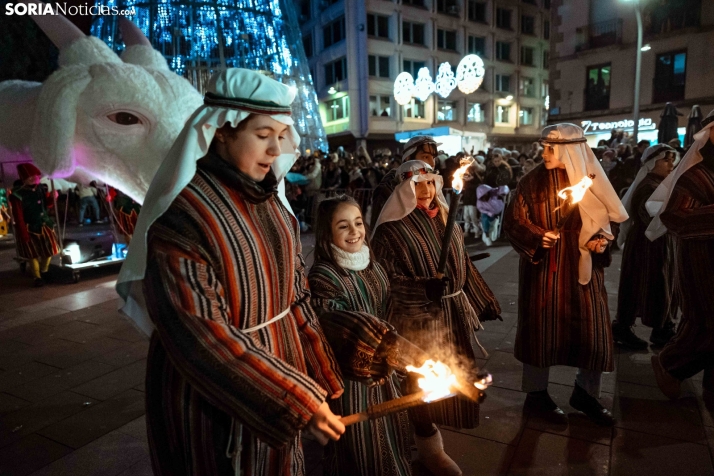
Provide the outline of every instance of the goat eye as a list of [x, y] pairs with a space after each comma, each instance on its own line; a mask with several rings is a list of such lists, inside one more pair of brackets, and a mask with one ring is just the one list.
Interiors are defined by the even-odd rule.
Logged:
[[142, 120], [137, 116], [128, 112], [117, 112], [108, 115], [107, 118], [111, 120], [111, 121], [120, 125], [128, 126], [130, 125], [143, 124]]

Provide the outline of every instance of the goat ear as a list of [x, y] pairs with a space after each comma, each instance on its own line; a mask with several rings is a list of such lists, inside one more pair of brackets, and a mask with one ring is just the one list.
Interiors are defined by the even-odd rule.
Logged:
[[77, 65], [60, 68], [43, 83], [37, 104], [30, 147], [34, 162], [43, 172], [49, 175], [67, 176], [73, 172], [75, 167], [72, 154], [76, 124], [79, 97], [91, 80], [91, 76], [86, 66]]

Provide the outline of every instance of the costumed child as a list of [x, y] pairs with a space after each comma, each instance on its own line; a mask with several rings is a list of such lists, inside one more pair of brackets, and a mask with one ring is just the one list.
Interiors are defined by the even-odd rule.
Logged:
[[[505, 213], [504, 231], [520, 258], [518, 305], [518, 322], [514, 356], [524, 364], [522, 390], [527, 393], [524, 409], [557, 424], [566, 425], [568, 418], [548, 394], [549, 370], [552, 365], [564, 365], [578, 368], [573, 392], [569, 401], [571, 406], [602, 426], [614, 426], [613, 414], [599, 403], [602, 372], [614, 371], [614, 350], [605, 282], [604, 268], [611, 263], [610, 244], [615, 238], [618, 223], [625, 221], [628, 216], [599, 162], [586, 142], [582, 128], [572, 124], [559, 124], [544, 128], [541, 137], [544, 161], [519, 182], [515, 196]], [[586, 176], [593, 176], [592, 183], [575, 210], [557, 195], [559, 191], [579, 183]], [[560, 217], [568, 217], [563, 224]]]
[[47, 208], [47, 202], [51, 197], [40, 184], [41, 174], [40, 169], [29, 163], [18, 164], [17, 169], [21, 184], [13, 188], [10, 197], [15, 228], [18, 252], [19, 257], [28, 260], [35, 287], [44, 286], [44, 281], [42, 275], [48, 273], [51, 257], [59, 253], [59, 247], [54, 228], [54, 221], [50, 218]]
[[299, 139], [290, 114], [296, 90], [255, 71], [232, 68], [216, 73], [210, 80], [203, 105], [195, 111], [161, 165], [146, 196], [129, 251], [118, 281], [117, 290], [126, 302], [123, 309], [143, 331], [152, 335], [146, 371], [146, 415], [153, 474], [158, 475], [211, 475], [292, 476], [305, 474], [300, 431], [310, 432], [322, 445], [344, 433], [344, 426], [325, 401], [340, 396], [343, 390], [339, 368], [310, 303], [297, 222], [278, 186], [296, 159]]
[[[361, 208], [353, 198], [344, 195], [322, 201], [318, 207], [315, 227], [316, 245], [316, 260], [309, 273], [311, 302], [320, 319], [321, 325], [339, 363], [344, 377], [345, 391], [341, 398], [329, 402], [334, 414], [346, 415], [366, 411], [367, 407], [400, 397], [399, 382], [392, 366], [399, 350], [393, 327], [385, 321], [389, 294], [389, 283], [385, 270], [372, 257]], [[348, 426], [341, 440], [327, 446], [327, 461], [324, 465], [326, 475], [383, 476], [406, 476], [411, 474], [410, 461], [409, 425], [406, 412], [398, 412], [384, 417]]]
[[[449, 242], [449, 255], [444, 278], [437, 277], [437, 268], [445, 232], [448, 207], [442, 193], [443, 179], [425, 162], [411, 160], [401, 165], [396, 172], [400, 181], [387, 201], [378, 219], [372, 242], [373, 249], [380, 263], [387, 271], [391, 287], [389, 322], [394, 325], [398, 333], [441, 360], [454, 361], [472, 367], [477, 356], [475, 333], [481, 326], [481, 322], [498, 318], [501, 311], [497, 300], [467, 255], [462, 230], [456, 226]], [[453, 460], [444, 452], [442, 438], [434, 423], [461, 428], [475, 428], [478, 424], [478, 405], [461, 397], [456, 397], [409, 410], [410, 421], [415, 425], [415, 438], [420, 460], [432, 473], [442, 475], [460, 475], [461, 471]]]

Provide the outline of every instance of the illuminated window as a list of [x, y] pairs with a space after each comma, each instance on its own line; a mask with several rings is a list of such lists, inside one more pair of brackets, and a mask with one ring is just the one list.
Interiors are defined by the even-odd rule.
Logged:
[[411, 102], [404, 106], [404, 117], [408, 118], [423, 119], [425, 118], [425, 108], [424, 103], [418, 99], [412, 98]]
[[535, 97], [536, 90], [534, 78], [525, 77], [521, 77], [521, 95], [528, 97]]
[[345, 96], [337, 99], [330, 100], [325, 103], [326, 107], [326, 122], [333, 122], [339, 120], [348, 118], [350, 113], [349, 109], [350, 105], [349, 100], [349, 96]]
[[391, 96], [385, 95], [371, 95], [369, 98], [369, 107], [370, 115], [374, 117], [391, 117], [392, 113], [391, 100], [392, 100]]
[[453, 101], [448, 101], [440, 100], [438, 103], [437, 121], [458, 121], [458, 115], [457, 102]]
[[467, 118], [467, 122], [482, 123], [486, 121], [485, 114], [485, 109], [484, 104], [476, 103], [468, 103], [469, 109]]
[[519, 121], [520, 125], [533, 125], [534, 121], [534, 109], [532, 108], [523, 107], [519, 112]]
[[509, 119], [511, 106], [507, 106], [497, 105], [496, 108], [496, 113], [495, 122], [501, 124], [507, 124], [510, 122]]

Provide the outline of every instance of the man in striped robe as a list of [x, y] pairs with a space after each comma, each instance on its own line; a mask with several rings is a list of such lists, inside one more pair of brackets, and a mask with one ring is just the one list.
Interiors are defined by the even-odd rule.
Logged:
[[[681, 381], [704, 370], [703, 388], [705, 404], [714, 411], [714, 298], [712, 292], [714, 288], [714, 274], [711, 267], [714, 262], [714, 110], [702, 121], [703, 129], [695, 135], [695, 141], [677, 169], [660, 186], [651, 199], [658, 199], [658, 192], [665, 193], [660, 215], [654, 219], [648, 234], [653, 237], [665, 231], [662, 226], [676, 237], [677, 243], [676, 267], [681, 295], [682, 319], [676, 335], [663, 349], [660, 354], [652, 357], [652, 363], [659, 387], [665, 395], [673, 399], [679, 397]], [[662, 225], [658, 229], [658, 218]]]
[[[614, 353], [603, 268], [611, 263], [608, 243], [613, 240], [616, 227], [611, 222], [621, 223], [628, 217], [599, 163], [587, 145], [581, 128], [570, 123], [545, 127], [542, 133], [544, 163], [522, 178], [504, 219], [504, 230], [511, 243], [521, 256], [519, 278], [518, 323], [514, 355], [524, 366], [522, 388], [527, 394], [525, 409], [558, 424], [567, 424], [567, 417], [548, 394], [549, 368], [555, 364], [577, 367], [578, 371], [570, 404], [599, 424], [611, 426], [615, 423], [612, 414], [599, 403], [601, 373], [614, 370]], [[595, 178], [572, 214], [566, 215], [570, 209], [558, 195], [558, 191], [574, 185], [590, 174]]]
[[[298, 138], [289, 115], [295, 92], [287, 86], [250, 70], [230, 69], [216, 74], [211, 80], [203, 106], [196, 111], [159, 170], [147, 196], [117, 289], [128, 300], [125, 309], [143, 330], [153, 331], [147, 365], [146, 388], [147, 424], [154, 475], [242, 475], [288, 476], [305, 474], [300, 435], [305, 428], [323, 444], [345, 431], [324, 400], [342, 394], [342, 383], [337, 364], [310, 305], [297, 222], [276, 190], [279, 182], [294, 160]], [[150, 322], [131, 305], [140, 301], [129, 286], [142, 281]]]

